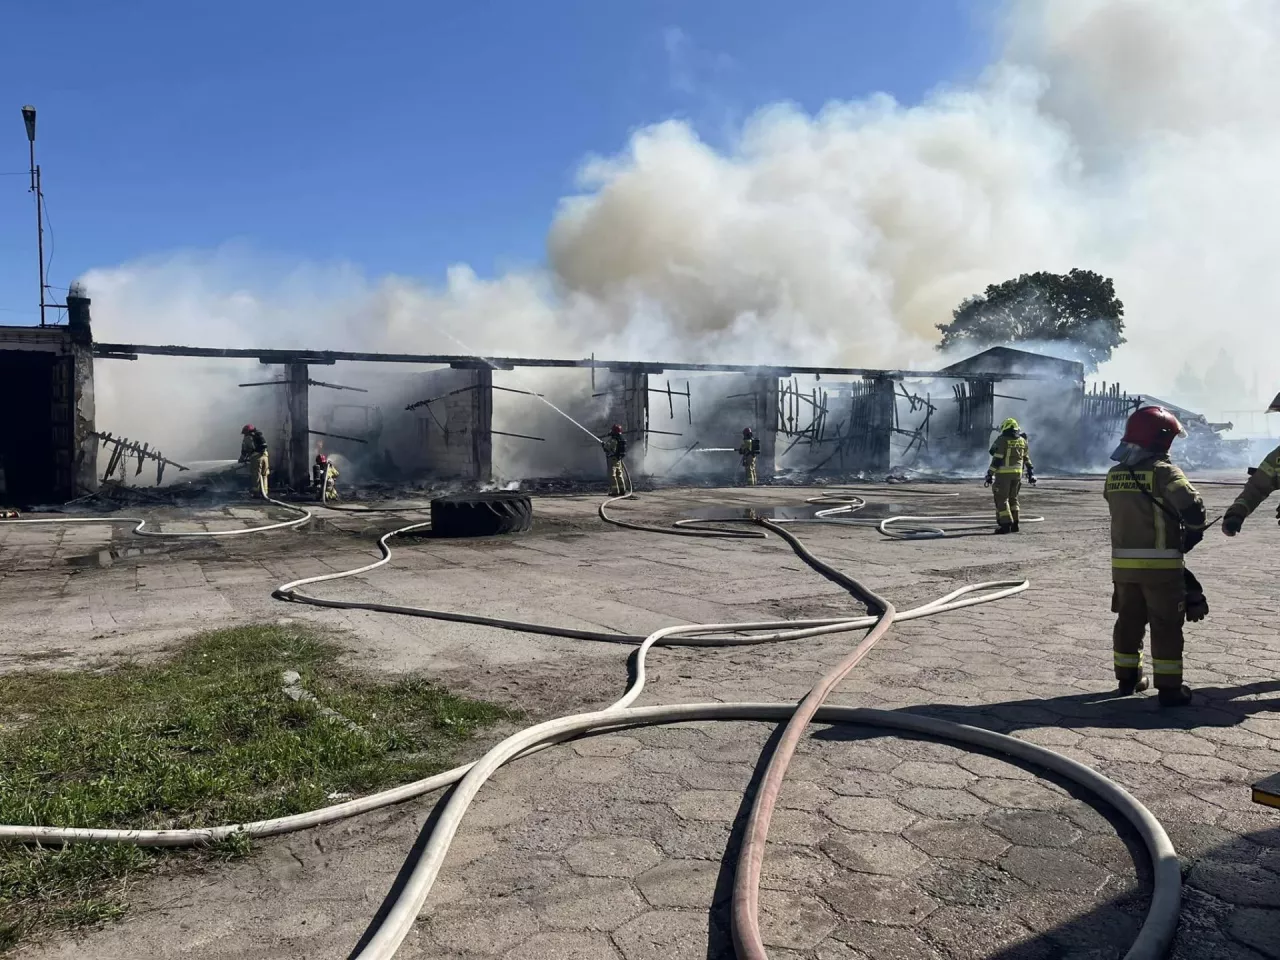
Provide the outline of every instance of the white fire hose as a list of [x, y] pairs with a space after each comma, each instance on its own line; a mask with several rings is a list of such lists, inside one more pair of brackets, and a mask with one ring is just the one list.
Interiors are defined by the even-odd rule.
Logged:
[[[1027, 581], [1003, 581], [965, 586], [931, 602], [900, 613], [853, 581], [812, 557], [799, 541], [772, 521], [756, 521], [786, 541], [806, 563], [845, 586], [876, 612], [869, 616], [670, 626], [647, 635], [635, 653], [634, 680], [620, 699], [604, 709], [545, 721], [505, 739], [476, 761], [432, 777], [306, 813], [243, 824], [188, 830], [134, 830], [15, 825], [0, 826], [0, 840], [39, 843], [105, 842], [157, 847], [200, 846], [240, 832], [252, 837], [273, 836], [333, 822], [456, 785], [402, 884], [398, 885], [350, 957], [354, 960], [391, 960], [419, 916], [468, 807], [485, 782], [503, 764], [577, 737], [647, 725], [704, 720], [795, 721], [802, 707], [816, 722], [861, 724], [927, 736], [997, 752], [1051, 771], [1081, 786], [1118, 811], [1142, 837], [1153, 866], [1153, 890], [1148, 916], [1124, 960], [1160, 960], [1171, 946], [1180, 908], [1181, 874], [1172, 843], [1155, 817], [1127, 791], [1101, 774], [1047, 748], [979, 728], [911, 714], [826, 705], [821, 701], [844, 673], [828, 674], [800, 706], [790, 703], [700, 703], [633, 707], [645, 687], [647, 654], [656, 645], [734, 646], [787, 641], [872, 628], [872, 632], [837, 669], [847, 672], [893, 622], [921, 618], [1013, 596], [1028, 589]], [[478, 623], [525, 632], [625, 642], [638, 638], [422, 608], [313, 598], [298, 591], [304, 586], [366, 574], [390, 561], [389, 539], [430, 526], [424, 521], [396, 529], [379, 538], [381, 559], [351, 570], [293, 581], [276, 588], [276, 598], [334, 608], [371, 610]], [[765, 957], [755, 915], [755, 888], [771, 809], [762, 808], [763, 790], [751, 814], [755, 829], [754, 865], [740, 862], [733, 905], [734, 935], [742, 960]], [[229, 536], [301, 525], [312, 517], [308, 510], [302, 518], [244, 530], [191, 533], [147, 532], [138, 518], [59, 518], [0, 522], [36, 524], [48, 523], [135, 522], [134, 534], [157, 537]], [[767, 536], [765, 530], [752, 531], [657, 527], [615, 519], [606, 509], [629, 495], [607, 499], [598, 509], [602, 519], [617, 526], [667, 534], [738, 538]], [[787, 763], [775, 754], [766, 777], [780, 782]], [[809, 717], [803, 719], [786, 733], [797, 738]], [[858, 509], [853, 502], [840, 505], [843, 513]], [[296, 511], [302, 509], [279, 501], [269, 501]], [[882, 531], [899, 517], [881, 522]], [[916, 521], [958, 518], [909, 518]]]

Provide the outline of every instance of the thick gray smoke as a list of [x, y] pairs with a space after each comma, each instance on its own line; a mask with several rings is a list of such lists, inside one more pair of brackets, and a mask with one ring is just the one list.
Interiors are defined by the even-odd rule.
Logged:
[[[1168, 394], [1188, 363], [1192, 373], [1226, 346], [1240, 375], [1200, 401], [1225, 408], [1255, 406], [1276, 392], [1261, 359], [1280, 348], [1280, 275], [1269, 261], [1280, 244], [1280, 114], [1280, 4], [1261, 0], [1014, 0], [1001, 20], [1001, 55], [972, 87], [943, 89], [916, 106], [903, 106], [884, 96], [832, 104], [813, 117], [785, 104], [764, 108], [746, 123], [729, 152], [712, 150], [685, 122], [666, 121], [639, 131], [620, 153], [583, 163], [580, 195], [563, 200], [550, 225], [546, 268], [486, 279], [459, 265], [438, 288], [399, 278], [371, 280], [340, 266], [272, 269], [235, 252], [155, 260], [87, 274], [99, 339], [486, 354], [903, 366], [937, 366], [935, 328], [964, 297], [1021, 272], [1086, 267], [1112, 277], [1127, 308], [1129, 342], [1099, 374], [1147, 393]], [[241, 375], [165, 362], [133, 365], [101, 364], [99, 406], [103, 425], [157, 442], [168, 451], [226, 432], [229, 396], [216, 382]]]

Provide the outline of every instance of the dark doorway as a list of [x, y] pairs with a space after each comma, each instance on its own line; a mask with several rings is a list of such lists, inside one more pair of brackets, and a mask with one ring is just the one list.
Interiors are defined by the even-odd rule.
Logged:
[[55, 472], [52, 415], [53, 368], [58, 355], [49, 352], [0, 350], [0, 410], [5, 410], [4, 429], [0, 431], [0, 466], [3, 470], [4, 492], [0, 494], [0, 502], [21, 506], [51, 501], [55, 494]]

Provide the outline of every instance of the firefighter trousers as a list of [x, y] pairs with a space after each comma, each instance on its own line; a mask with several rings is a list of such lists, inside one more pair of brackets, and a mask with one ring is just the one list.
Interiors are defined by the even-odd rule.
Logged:
[[1010, 527], [1019, 521], [1019, 510], [1018, 495], [1023, 477], [1020, 473], [997, 473], [992, 486], [997, 516], [997, 522], [1000, 527]]
[[255, 454], [250, 457], [249, 464], [253, 486], [254, 495], [260, 495], [265, 498], [269, 496], [268, 489], [269, 463], [268, 454], [265, 450], [262, 454]]
[[609, 461], [611, 484], [611, 495], [616, 496], [620, 496], [626, 493], [625, 479], [623, 469], [623, 463], [620, 457]]
[[1183, 662], [1185, 603], [1185, 586], [1180, 572], [1177, 579], [1140, 583], [1114, 583], [1112, 611], [1118, 615], [1113, 632], [1113, 651], [1116, 680], [1126, 683], [1137, 681], [1143, 674], [1143, 640], [1146, 629], [1150, 624], [1152, 670], [1156, 689], [1179, 689], [1183, 681]]
[[742, 459], [742, 463], [744, 470], [744, 478], [747, 485], [757, 485], [756, 455], [745, 455]]

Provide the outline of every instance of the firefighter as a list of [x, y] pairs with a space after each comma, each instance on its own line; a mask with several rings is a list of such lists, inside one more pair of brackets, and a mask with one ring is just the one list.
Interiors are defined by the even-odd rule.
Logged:
[[255, 495], [260, 495], [264, 498], [268, 498], [268, 478], [269, 470], [268, 447], [262, 432], [249, 423], [242, 427], [242, 446], [238, 463], [250, 465]]
[[743, 439], [737, 451], [741, 457], [741, 463], [744, 469], [744, 478], [747, 485], [757, 485], [757, 474], [756, 465], [760, 450], [760, 442], [758, 438], [754, 437], [752, 428], [746, 427], [742, 432]]
[[323, 502], [337, 501], [336, 480], [339, 475], [337, 466], [333, 463], [323, 454], [318, 454], [312, 467], [312, 486], [313, 492], [317, 499]]
[[602, 446], [606, 455], [610, 471], [611, 485], [611, 495], [617, 497], [626, 494], [626, 484], [624, 474], [623, 461], [626, 453], [627, 445], [621, 425], [615, 424], [611, 427], [610, 433], [602, 442]]
[[[1222, 525], [1223, 533], [1232, 538], [1239, 533], [1245, 520], [1271, 493], [1280, 488], [1280, 447], [1267, 455], [1257, 468], [1251, 469], [1249, 479], [1239, 495], [1226, 513]], [[1280, 395], [1276, 396], [1267, 412], [1280, 412]], [[1280, 522], [1280, 507], [1276, 517]]]
[[1016, 419], [1008, 418], [1002, 424], [1000, 433], [990, 450], [992, 460], [984, 480], [984, 485], [993, 488], [998, 527], [995, 532], [1001, 534], [1020, 532], [1018, 495], [1024, 471], [1029, 484], [1036, 485], [1033, 465], [1029, 455], [1029, 444], [1025, 433], [1021, 433]]
[[1191, 689], [1183, 681], [1183, 619], [1199, 621], [1209, 610], [1197, 580], [1185, 570], [1184, 557], [1204, 536], [1205, 505], [1183, 472], [1167, 456], [1174, 438], [1185, 434], [1175, 415], [1159, 407], [1145, 407], [1130, 415], [1122, 441], [1110, 458], [1118, 462], [1107, 474], [1105, 490], [1111, 521], [1113, 599], [1112, 608], [1117, 617], [1113, 633], [1114, 664], [1119, 694], [1126, 695], [1149, 688], [1143, 669], [1143, 636], [1149, 624], [1154, 680], [1161, 706], [1180, 706], [1191, 702]]

